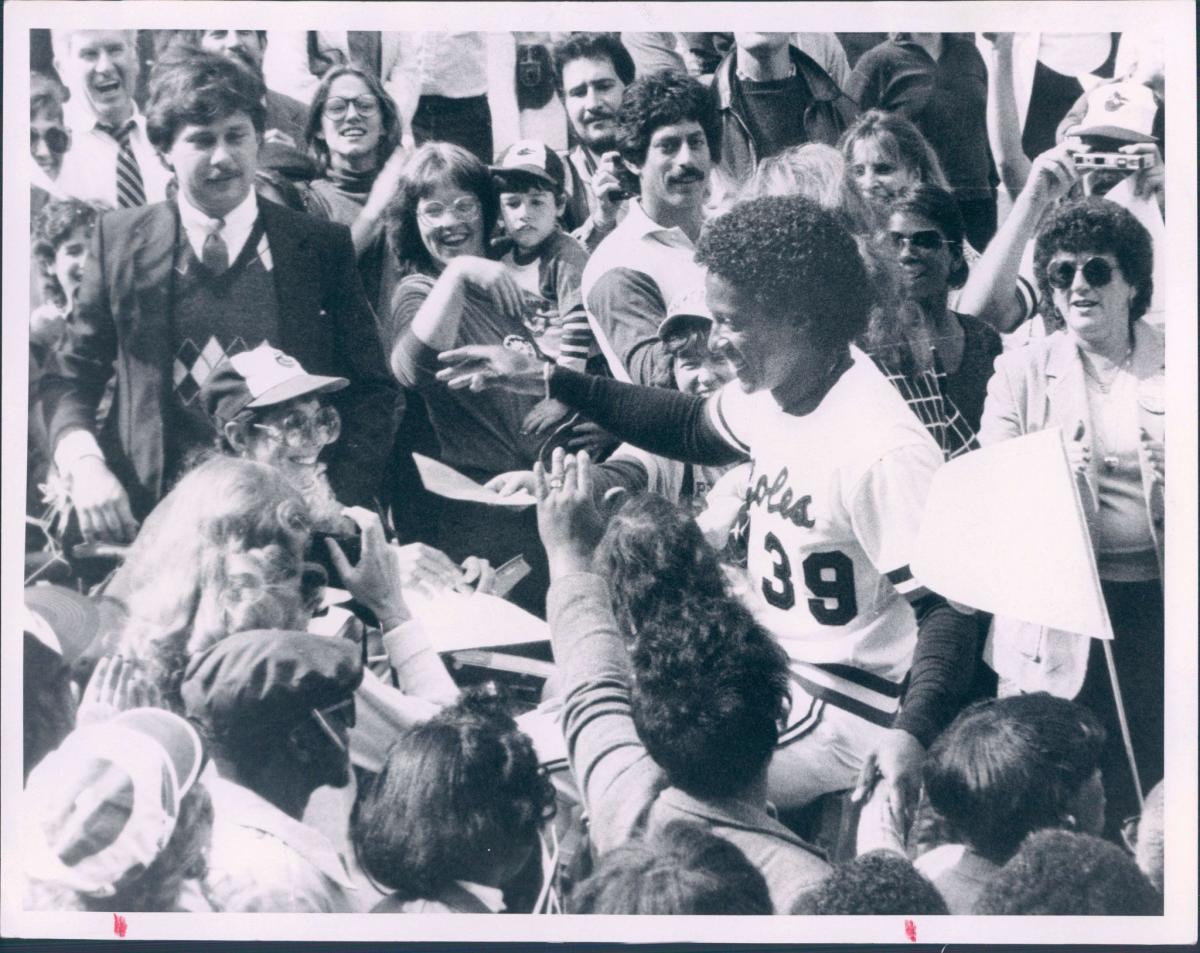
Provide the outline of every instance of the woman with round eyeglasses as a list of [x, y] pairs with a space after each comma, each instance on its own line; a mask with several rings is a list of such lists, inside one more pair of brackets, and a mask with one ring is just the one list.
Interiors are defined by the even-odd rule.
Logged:
[[[988, 389], [979, 438], [982, 445], [1052, 427], [1061, 428], [1067, 456], [1079, 486], [1105, 600], [1116, 638], [1111, 643], [1143, 792], [1163, 777], [1164, 647], [1162, 573], [1165, 471], [1165, 356], [1163, 335], [1141, 319], [1151, 300], [1153, 260], [1150, 235], [1129, 211], [1107, 200], [1092, 197], [1058, 206], [1045, 220], [1035, 240], [1034, 267], [1043, 309], [1064, 322], [1062, 330], [998, 357]], [[1110, 734], [1103, 767], [1114, 823], [1139, 810], [1102, 647], [1092, 639], [998, 619], [992, 642], [993, 663], [1003, 686], [1023, 691], [1044, 690], [1080, 701], [1096, 712]], [[1085, 584], [1063, 580], [1065, 590]]]
[[383, 236], [383, 213], [393, 196], [404, 155], [401, 145], [401, 123], [396, 105], [375, 76], [348, 65], [328, 70], [313, 97], [306, 132], [308, 150], [322, 174], [301, 190], [307, 212], [350, 227], [360, 272], [368, 299], [381, 314], [385, 311], [397, 278], [395, 266], [387, 252]]
[[889, 260], [898, 299], [892, 307], [875, 308], [862, 343], [867, 351], [902, 394], [942, 448], [947, 460], [975, 446], [987, 384], [995, 358], [1002, 352], [999, 334], [973, 317], [953, 311], [947, 304], [950, 291], [963, 287], [969, 270], [963, 254], [964, 225], [956, 200], [947, 190], [921, 183], [892, 203], [886, 226], [878, 238]]
[[[443, 462], [482, 484], [501, 473], [532, 469], [544, 437], [523, 433], [522, 423], [540, 397], [452, 389], [436, 379], [438, 352], [469, 344], [503, 345], [533, 356], [537, 352], [523, 321], [525, 298], [505, 264], [488, 257], [488, 243], [499, 213], [498, 195], [488, 170], [471, 152], [450, 143], [427, 143], [416, 150], [405, 165], [395, 199], [388, 210], [388, 241], [405, 275], [396, 289], [391, 312], [390, 367], [403, 386], [418, 391], [424, 400]], [[534, 572], [512, 592], [511, 600], [541, 614], [541, 599], [548, 581], [533, 511], [443, 499], [433, 544], [459, 560], [470, 551], [498, 565], [520, 553], [533, 565]]]

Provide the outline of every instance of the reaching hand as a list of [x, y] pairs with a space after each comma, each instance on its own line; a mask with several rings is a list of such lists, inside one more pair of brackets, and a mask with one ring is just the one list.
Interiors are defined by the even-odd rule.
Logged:
[[1153, 143], [1133, 143], [1120, 148], [1120, 152], [1126, 154], [1138, 154], [1151, 156], [1152, 165], [1133, 173], [1133, 193], [1140, 198], [1153, 198], [1157, 201], [1160, 211], [1165, 214], [1165, 167], [1158, 146]]
[[603, 531], [603, 522], [592, 498], [593, 491], [589, 457], [585, 451], [575, 455], [566, 454], [560, 447], [553, 450], [550, 474], [546, 473], [540, 461], [534, 467], [535, 490], [539, 533], [546, 551], [552, 580], [571, 573], [589, 571], [593, 553]]
[[465, 559], [462, 564], [462, 577], [458, 589], [462, 591], [472, 591], [480, 593], [491, 593], [495, 582], [496, 571], [491, 565], [489, 561], [480, 557], [470, 556]]
[[105, 656], [99, 660], [84, 691], [77, 711], [76, 722], [77, 727], [98, 723], [109, 719], [126, 710], [142, 707], [163, 707], [160, 690], [149, 679], [136, 661], [118, 656]]
[[438, 356], [441, 363], [448, 366], [437, 372], [437, 379], [444, 382], [452, 389], [468, 388], [472, 391], [480, 391], [496, 386], [516, 393], [539, 394], [544, 392], [542, 361], [501, 345], [470, 345], [443, 352]]
[[435, 591], [456, 588], [463, 580], [463, 572], [451, 559], [438, 549], [419, 542], [396, 547], [396, 558], [400, 584], [403, 589], [420, 588]]
[[86, 455], [78, 460], [69, 475], [71, 500], [79, 519], [81, 531], [86, 542], [129, 543], [137, 535], [138, 525], [132, 514], [127, 494], [120, 482], [112, 473], [100, 457]]
[[1047, 205], [1067, 194], [1080, 177], [1074, 164], [1073, 153], [1086, 151], [1087, 147], [1082, 145], [1078, 139], [1067, 139], [1037, 156], [1032, 163], [1025, 188], [1037, 204]]
[[915, 737], [902, 729], [888, 729], [865, 760], [852, 796], [853, 800], [860, 801], [871, 797], [873, 791], [880, 796], [887, 796], [891, 814], [899, 830], [906, 831], [910, 824], [912, 812], [918, 801], [921, 783], [921, 770], [926, 750]]
[[527, 492], [531, 494], [535, 493], [535, 482], [532, 470], [509, 471], [494, 477], [485, 484], [485, 488], [492, 490], [501, 496], [509, 496], [521, 491]]
[[504, 263], [472, 255], [463, 255], [452, 259], [449, 267], [457, 278], [490, 296], [505, 316], [518, 323], [524, 321], [524, 296], [510, 269]]
[[617, 175], [618, 154], [614, 151], [603, 154], [589, 185], [596, 200], [596, 209], [592, 216], [596, 225], [603, 230], [611, 230], [617, 223], [620, 210], [625, 204], [626, 200], [623, 196], [624, 188]]
[[348, 507], [343, 512], [357, 523], [361, 531], [361, 553], [358, 563], [352, 566], [337, 542], [331, 538], [325, 538], [331, 558], [349, 592], [375, 615], [385, 630], [393, 628], [410, 616], [400, 588], [400, 573], [397, 549], [387, 542], [379, 515], [360, 507]]
[[397, 146], [381, 168], [373, 183], [363, 209], [379, 216], [396, 194], [403, 169], [409, 154], [402, 146]]
[[620, 441], [594, 421], [580, 420], [571, 426], [565, 446], [568, 451], [577, 453], [585, 451], [594, 459], [600, 460], [615, 449]]
[[559, 424], [571, 413], [570, 409], [560, 401], [552, 399], [543, 399], [527, 414], [522, 424], [521, 430], [523, 434], [540, 434], [553, 429]]

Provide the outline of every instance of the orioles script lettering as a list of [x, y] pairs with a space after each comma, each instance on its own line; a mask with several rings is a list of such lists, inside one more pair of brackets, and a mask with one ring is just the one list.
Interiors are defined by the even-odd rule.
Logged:
[[808, 516], [808, 509], [813, 497], [807, 494], [796, 499], [792, 490], [787, 484], [789, 473], [785, 465], [771, 481], [764, 475], [759, 476], [750, 495], [750, 502], [755, 505], [762, 505], [765, 500], [768, 513], [777, 513], [784, 519], [799, 527], [812, 528], [816, 523]]

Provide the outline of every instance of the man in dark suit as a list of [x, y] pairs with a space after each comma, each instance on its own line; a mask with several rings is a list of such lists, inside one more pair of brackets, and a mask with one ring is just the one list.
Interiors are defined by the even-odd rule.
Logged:
[[[255, 76], [223, 56], [203, 52], [171, 59], [156, 70], [148, 112], [148, 137], [179, 184], [176, 200], [105, 215], [97, 227], [67, 341], [49, 363], [40, 388], [55, 465], [66, 478], [84, 537], [115, 541], [132, 539], [138, 524], [190, 462], [197, 449], [211, 444], [215, 436], [198, 395], [201, 384], [225, 356], [267, 342], [299, 360], [315, 374], [349, 378], [350, 385], [333, 398], [344, 422], [343, 434], [329, 460], [329, 478], [336, 495], [346, 504], [368, 504], [376, 494], [394, 431], [398, 395], [385, 364], [374, 316], [362, 293], [348, 229], [289, 211], [255, 196], [253, 183], [264, 126], [263, 87]], [[97, 409], [115, 373], [112, 407], [101, 423]]]

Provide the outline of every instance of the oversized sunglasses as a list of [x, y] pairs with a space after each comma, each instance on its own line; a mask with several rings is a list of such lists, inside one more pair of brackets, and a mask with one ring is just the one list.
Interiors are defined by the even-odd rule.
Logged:
[[1108, 261], [1100, 257], [1094, 257], [1087, 260], [1079, 270], [1073, 261], [1063, 260], [1051, 263], [1047, 269], [1047, 280], [1051, 287], [1060, 290], [1067, 290], [1073, 285], [1077, 270], [1081, 271], [1086, 284], [1092, 288], [1101, 288], [1109, 284], [1113, 276], [1113, 268]]
[[933, 251], [945, 244], [952, 244], [936, 230], [929, 229], [908, 233], [893, 231], [888, 231], [888, 238], [896, 251], [902, 251], [906, 243], [916, 250], [927, 251]]
[[307, 446], [314, 442], [319, 442], [326, 445], [336, 442], [340, 434], [341, 423], [340, 416], [334, 407], [323, 407], [311, 416], [299, 411], [294, 411], [286, 416], [277, 424], [253, 424], [254, 427], [265, 431], [288, 447], [295, 449]]
[[63, 154], [70, 148], [70, 135], [63, 129], [56, 127], [49, 127], [44, 132], [36, 129], [31, 129], [31, 150], [35, 150], [40, 142], [44, 142], [49, 150], [57, 154]]
[[364, 95], [349, 99], [338, 97], [332, 97], [326, 100], [323, 109], [324, 115], [332, 119], [339, 119], [346, 115], [350, 104], [354, 106], [359, 116], [371, 116], [378, 112], [380, 104], [377, 98], [373, 96]]
[[443, 219], [447, 213], [452, 211], [454, 216], [458, 220], [470, 220], [481, 211], [482, 206], [478, 199], [468, 196], [463, 196], [448, 204], [433, 201], [417, 207], [417, 217], [430, 224], [434, 224]]

